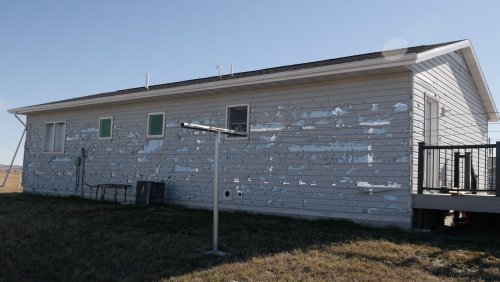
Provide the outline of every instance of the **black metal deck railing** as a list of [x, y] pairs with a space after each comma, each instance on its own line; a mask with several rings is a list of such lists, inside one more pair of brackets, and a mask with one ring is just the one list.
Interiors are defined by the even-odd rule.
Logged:
[[452, 192], [464, 192], [472, 194], [500, 196], [500, 182], [495, 181], [500, 175], [500, 171], [495, 169], [500, 163], [500, 159], [495, 157], [497, 151], [500, 152], [500, 141], [495, 144], [472, 145], [434, 146], [419, 142], [418, 161], [418, 193], [421, 194], [425, 191]]

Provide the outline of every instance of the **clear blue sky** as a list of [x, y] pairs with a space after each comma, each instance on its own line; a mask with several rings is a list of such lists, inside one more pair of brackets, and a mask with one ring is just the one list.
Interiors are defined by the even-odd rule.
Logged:
[[[2, 126], [0, 164], [9, 164], [22, 132], [22, 126], [7, 109], [140, 86], [144, 85], [145, 72], [149, 72], [151, 85], [218, 75], [215, 65], [222, 65], [223, 73], [227, 73], [232, 62], [236, 72], [245, 71], [379, 51], [389, 42], [405, 42], [409, 47], [465, 39], [471, 39], [491, 91], [500, 108], [500, 57], [498, 53], [500, 42], [500, 1], [255, 1], [123, 1], [1, 1], [0, 7], [0, 121]], [[490, 125], [490, 131], [500, 131], [500, 125]], [[15, 164], [22, 164], [22, 152], [16, 159]], [[500, 138], [500, 134], [491, 132], [490, 137]]]

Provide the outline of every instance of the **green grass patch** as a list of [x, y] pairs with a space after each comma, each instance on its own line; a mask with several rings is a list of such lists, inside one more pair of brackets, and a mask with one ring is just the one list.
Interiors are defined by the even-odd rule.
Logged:
[[234, 212], [220, 212], [219, 248], [230, 254], [222, 257], [204, 254], [212, 245], [212, 211], [170, 206], [163, 210], [131, 205], [93, 204], [75, 197], [53, 197], [25, 194], [0, 194], [0, 281], [236, 281], [436, 281], [440, 280], [461, 281], [479, 280], [490, 281], [500, 280], [500, 241], [493, 239], [446, 237], [429, 233], [409, 232], [394, 228], [374, 228], [340, 220], [302, 220], [293, 218]]

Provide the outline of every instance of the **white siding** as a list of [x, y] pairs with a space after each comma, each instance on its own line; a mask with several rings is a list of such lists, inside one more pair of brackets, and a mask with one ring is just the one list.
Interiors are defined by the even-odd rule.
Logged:
[[[467, 69], [460, 66], [458, 62], [448, 54], [446, 54], [409, 67], [414, 71], [413, 130], [413, 157], [412, 162], [413, 190], [416, 194], [417, 188], [418, 142], [424, 142], [425, 102], [425, 96], [439, 102], [438, 123], [439, 145], [471, 145], [486, 144], [488, 140], [488, 116], [475, 84], [471, 75]], [[478, 154], [473, 157], [475, 161], [475, 170], [479, 170], [479, 185], [482, 189], [485, 179], [485, 159], [481, 152], [477, 161]], [[446, 184], [451, 187], [449, 175]], [[443, 152], [440, 160], [444, 160]], [[440, 161], [443, 167], [444, 161]]]
[[[211, 207], [213, 199], [212, 178], [213, 174], [214, 136], [206, 132], [194, 132], [180, 127], [180, 122], [197, 122], [225, 127], [226, 105], [249, 104], [252, 133], [248, 141], [222, 140], [220, 188], [243, 191], [243, 199], [235, 197], [232, 202], [221, 202], [221, 208], [295, 215], [336, 217], [390, 223], [408, 227], [410, 222], [408, 202], [409, 184], [410, 102], [409, 73], [404, 73], [325, 82], [315, 84], [209, 96], [192, 99], [187, 98], [159, 102], [29, 116], [28, 122], [23, 185], [26, 191], [61, 194], [74, 194], [74, 157], [78, 156], [82, 147], [88, 150], [85, 183], [128, 183], [134, 185], [139, 180], [167, 181], [166, 202], [201, 207]], [[67, 121], [65, 151], [63, 156], [41, 155], [44, 121]], [[147, 113], [166, 111], [165, 138], [147, 140], [146, 135]], [[112, 140], [96, 140], [99, 117], [114, 116]], [[135, 189], [131, 189], [129, 199], [135, 197]]]

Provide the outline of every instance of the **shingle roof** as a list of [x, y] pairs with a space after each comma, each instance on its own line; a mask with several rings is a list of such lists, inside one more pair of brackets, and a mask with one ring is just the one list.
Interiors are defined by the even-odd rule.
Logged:
[[401, 49], [390, 50], [345, 57], [292, 65], [270, 68], [253, 71], [237, 73], [230, 75], [216, 76], [177, 82], [163, 84], [151, 86], [147, 89], [144, 87], [140, 87], [97, 94], [85, 96], [69, 99], [36, 105], [36, 106], [83, 100], [120, 95], [155, 90], [198, 84], [235, 79], [291, 71], [339, 64], [375, 59], [384, 57], [408, 54], [416, 54], [424, 52], [447, 45], [459, 42], [464, 40], [455, 41], [431, 45], [425, 45]]

